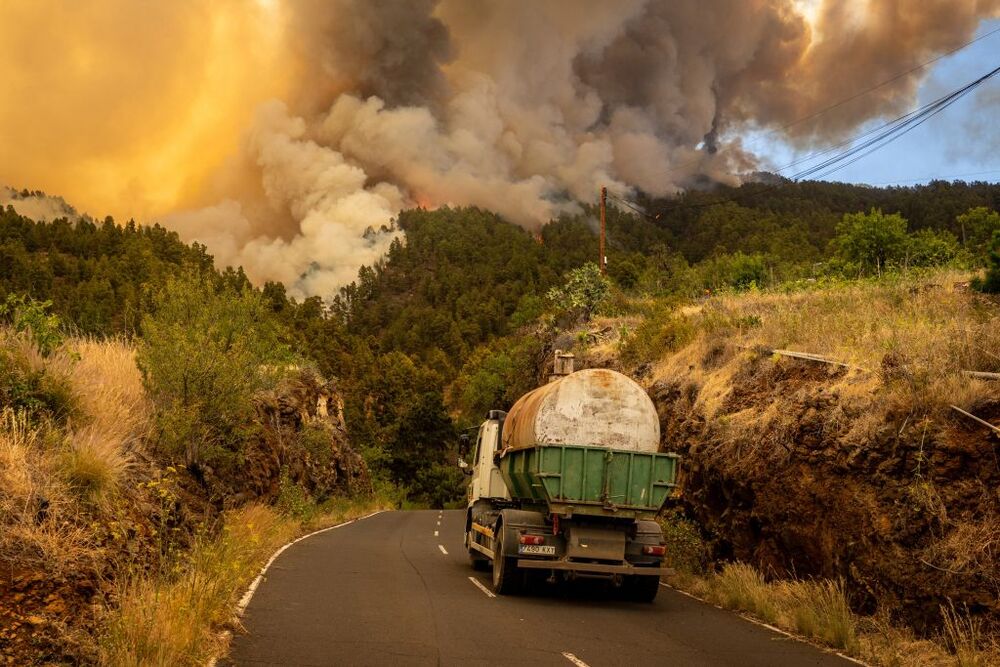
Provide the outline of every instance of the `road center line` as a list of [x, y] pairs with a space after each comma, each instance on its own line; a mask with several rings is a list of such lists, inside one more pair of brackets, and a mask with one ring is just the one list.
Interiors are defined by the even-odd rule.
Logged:
[[494, 598], [497, 596], [474, 577], [470, 576], [467, 578], [488, 597], [490, 598]]
[[438, 547], [441, 552], [445, 555], [448, 555], [448, 553], [444, 546], [439, 544]]
[[589, 667], [589, 665], [580, 659], [572, 653], [567, 652], [563, 652], [562, 655], [569, 661], [578, 667]]
[[434, 536], [439, 536], [439, 531], [437, 530], [434, 531]]

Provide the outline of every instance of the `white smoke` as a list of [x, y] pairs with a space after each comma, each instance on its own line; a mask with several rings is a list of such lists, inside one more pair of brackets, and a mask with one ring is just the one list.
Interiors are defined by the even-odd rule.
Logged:
[[50, 221], [61, 218], [74, 219], [79, 217], [78, 212], [62, 198], [37, 192], [24, 192], [0, 185], [0, 209], [4, 209], [11, 205], [18, 214], [37, 221]]

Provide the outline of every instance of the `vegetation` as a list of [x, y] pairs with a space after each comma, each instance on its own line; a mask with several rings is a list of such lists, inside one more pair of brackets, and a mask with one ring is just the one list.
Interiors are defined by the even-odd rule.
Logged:
[[724, 567], [720, 573], [705, 575], [681, 574], [671, 579], [673, 584], [702, 599], [726, 608], [746, 613], [763, 622], [838, 650], [871, 664], [884, 665], [942, 665], [955, 664], [961, 667], [977, 667], [995, 663], [1000, 657], [1000, 647], [986, 636], [980, 621], [951, 606], [941, 609], [944, 620], [943, 631], [936, 641], [916, 638], [913, 633], [888, 619], [884, 613], [864, 618], [852, 612], [844, 585], [840, 581], [789, 579], [769, 581], [758, 569], [743, 563], [732, 563]]
[[[670, 202], [639, 198], [649, 215], [608, 211], [608, 278], [598, 271], [592, 208], [551, 222], [535, 235], [475, 208], [405, 211], [397, 222], [407, 236], [339, 293], [297, 301], [274, 282], [255, 289], [239, 269], [216, 270], [206, 250], [160, 228], [85, 219], [36, 223], [8, 208], [0, 213], [0, 494], [0, 558], [58, 571], [100, 569], [102, 554], [124, 554], [137, 566], [109, 608], [100, 653], [110, 663], [130, 651], [168, 662], [204, 659], [237, 589], [201, 585], [228, 567], [245, 582], [270, 546], [326, 514], [336, 497], [300, 469], [329, 469], [330, 431], [307, 423], [278, 424], [278, 393], [293, 373], [336, 378], [349, 442], [363, 454], [379, 489], [391, 489], [392, 502], [444, 506], [461, 497], [464, 478], [453, 464], [457, 433], [492, 408], [504, 408], [537, 384], [554, 342], [639, 374], [656, 387], [684, 377], [676, 392], [688, 411], [713, 429], [700, 461], [714, 471], [776, 470], [806, 438], [792, 438], [810, 408], [824, 417], [823, 433], [845, 444], [872, 442], [891, 425], [907, 458], [878, 465], [884, 442], [864, 450], [873, 475], [889, 468], [907, 471], [896, 507], [918, 507], [920, 519], [892, 516], [890, 526], [934, 525], [920, 555], [935, 567], [996, 575], [993, 553], [973, 546], [994, 539], [988, 502], [956, 512], [931, 467], [956, 448], [937, 439], [951, 404], [974, 409], [993, 396], [986, 384], [962, 376], [961, 369], [997, 370], [996, 302], [964, 292], [970, 271], [987, 269], [979, 289], [1000, 291], [1000, 185], [958, 183], [882, 189], [827, 183], [754, 184], [690, 192]], [[738, 569], [720, 577], [718, 597], [824, 641], [864, 653], [868, 636], [857, 620], [844, 621], [842, 600], [855, 582], [784, 588]], [[828, 414], [826, 393], [793, 419], [732, 389], [737, 386], [777, 387], [789, 365], [760, 354], [761, 348], [789, 348], [824, 354], [859, 368], [824, 382], [839, 406]], [[667, 522], [672, 540], [689, 546], [672, 558], [696, 572], [715, 558], [689, 514]], [[956, 654], [968, 644], [965, 611], [951, 619]], [[211, 482], [247, 469], [261, 474], [226, 487]], [[149, 631], [152, 613], [166, 617], [163, 637]], [[258, 446], [271, 441], [282, 455], [254, 457]], [[220, 532], [220, 508], [243, 507], [225, 514], [231, 532]], [[761, 585], [781, 592], [776, 599], [758, 596]], [[265, 470], [251, 464], [267, 457], [275, 464]]]
[[564, 284], [550, 289], [547, 296], [556, 308], [579, 314], [583, 321], [588, 321], [609, 298], [611, 290], [611, 282], [603, 275], [597, 264], [589, 262], [578, 268], [569, 271]]
[[311, 509], [313, 518], [307, 523], [259, 504], [252, 504], [227, 514], [221, 530], [214, 534], [201, 536], [175, 572], [167, 576], [151, 577], [137, 576], [122, 582], [118, 594], [119, 604], [108, 612], [99, 641], [100, 663], [108, 665], [201, 665], [224, 653], [229, 635], [223, 628], [233, 628], [239, 623], [233, 616], [240, 597], [274, 551], [297, 536], [367, 514], [392, 504], [386, 497], [352, 501], [340, 501]]
[[976, 280], [975, 287], [981, 291], [993, 294], [1000, 294], [1000, 230], [993, 232], [993, 237], [989, 255], [989, 263], [986, 273], [985, 278], [981, 280]]
[[266, 307], [262, 295], [246, 286], [238, 290], [224, 283], [217, 287], [206, 277], [188, 273], [169, 278], [151, 300], [151, 311], [142, 321], [142, 337], [138, 353], [138, 364], [155, 407], [159, 429], [158, 446], [168, 457], [193, 467], [206, 465], [233, 473], [240, 461], [241, 445], [247, 438], [245, 430], [251, 421], [254, 397], [264, 390], [273, 387], [292, 359], [289, 351], [281, 342], [281, 329]]

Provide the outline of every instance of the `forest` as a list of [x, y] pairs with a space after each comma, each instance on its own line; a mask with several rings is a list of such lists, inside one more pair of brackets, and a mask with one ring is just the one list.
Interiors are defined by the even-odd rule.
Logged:
[[[281, 343], [324, 376], [335, 378], [344, 396], [348, 433], [378, 479], [403, 488], [412, 501], [439, 506], [460, 497], [463, 479], [452, 463], [458, 431], [475, 423], [484, 407], [505, 407], [536, 382], [539, 363], [547, 351], [538, 332], [581, 316], [559, 290], [569, 273], [597, 259], [596, 208], [583, 205], [580, 213], [549, 222], [536, 235], [476, 207], [402, 211], [396, 223], [405, 234], [377, 264], [360, 268], [357, 280], [325, 298], [291, 299], [279, 283], [253, 287], [239, 267], [216, 268], [205, 246], [185, 243], [163, 226], [78, 218], [36, 223], [9, 207], [0, 213], [0, 304], [24, 298], [43, 305], [75, 334], [141, 337], [143, 318], [157, 309], [156, 295], [172, 276], [200, 275], [221, 294], [256, 293]], [[773, 180], [691, 193], [669, 200], [640, 199], [608, 210], [608, 268], [610, 293], [601, 308], [614, 310], [626, 295], [648, 295], [679, 302], [719, 292], [762, 289], [826, 280], [846, 279], [946, 265], [972, 269], [994, 266], [979, 285], [994, 290], [1000, 281], [1000, 184], [933, 182], [925, 186], [880, 188], [821, 182], [793, 183]]]

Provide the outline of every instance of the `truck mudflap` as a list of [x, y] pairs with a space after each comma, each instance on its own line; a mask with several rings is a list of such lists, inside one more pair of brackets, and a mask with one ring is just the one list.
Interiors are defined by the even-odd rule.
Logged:
[[675, 569], [667, 567], [653, 567], [580, 562], [563, 559], [552, 560], [532, 559], [522, 559], [517, 560], [517, 568], [532, 569], [542, 569], [601, 574], [615, 574], [641, 576], [669, 576], [675, 574]]

